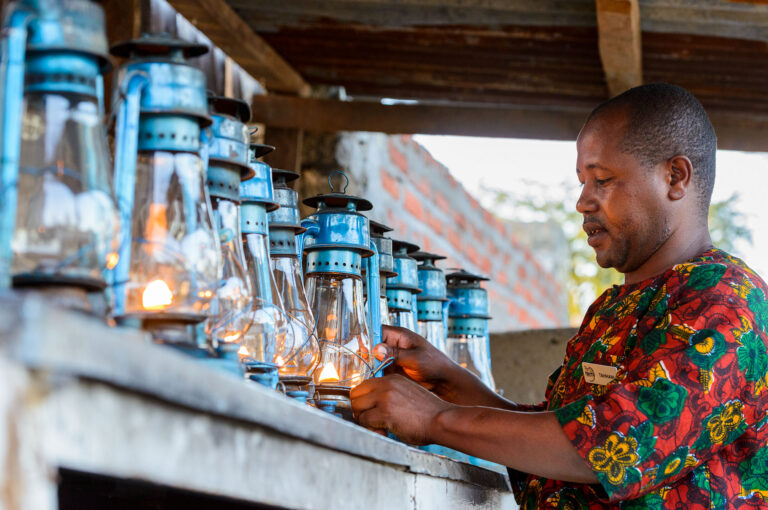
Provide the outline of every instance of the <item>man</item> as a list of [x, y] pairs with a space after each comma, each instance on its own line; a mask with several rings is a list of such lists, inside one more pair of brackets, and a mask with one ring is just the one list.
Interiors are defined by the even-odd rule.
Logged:
[[[516, 495], [524, 508], [755, 508], [768, 506], [768, 335], [768, 290], [762, 279], [736, 258], [712, 247], [707, 224], [707, 213], [714, 181], [716, 142], [714, 130], [701, 104], [684, 89], [664, 83], [636, 87], [596, 108], [588, 118], [578, 138], [577, 175], [583, 189], [576, 205], [599, 264], [623, 272], [626, 283], [607, 290], [592, 304], [576, 336], [568, 344], [564, 363], [550, 378], [546, 402], [536, 406], [520, 405], [502, 399], [415, 334], [399, 328], [386, 328], [376, 356], [395, 355], [397, 373], [362, 383], [352, 391], [354, 413], [362, 425], [380, 431], [388, 429], [405, 441], [416, 444], [436, 443], [508, 466]], [[585, 366], [595, 377], [584, 380]]]

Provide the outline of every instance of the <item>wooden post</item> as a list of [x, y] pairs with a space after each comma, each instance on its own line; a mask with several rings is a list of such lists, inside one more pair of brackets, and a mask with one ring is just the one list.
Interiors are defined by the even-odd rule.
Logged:
[[599, 41], [599, 49], [609, 91], [611, 96], [617, 95], [632, 87], [642, 84], [642, 61], [640, 15], [638, 0], [596, 0], [596, 6]]

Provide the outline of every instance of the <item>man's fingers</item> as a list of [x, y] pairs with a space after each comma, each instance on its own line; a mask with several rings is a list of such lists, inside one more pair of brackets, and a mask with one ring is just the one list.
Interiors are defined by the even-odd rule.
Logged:
[[378, 402], [378, 396], [376, 392], [370, 392], [360, 396], [353, 396], [351, 400], [351, 406], [354, 413], [356, 415], [372, 408], [376, 406]]
[[364, 381], [358, 385], [352, 388], [350, 392], [350, 397], [353, 401], [373, 391], [381, 379], [373, 378]]
[[383, 343], [380, 343], [374, 347], [373, 351], [375, 356], [377, 360], [382, 361], [388, 357], [393, 350]]
[[379, 408], [374, 408], [362, 412], [357, 416], [358, 422], [361, 425], [369, 429], [385, 430], [389, 428], [383, 412]]
[[402, 349], [409, 349], [415, 347], [413, 336], [417, 335], [408, 329], [394, 326], [382, 326], [382, 341], [390, 347]]

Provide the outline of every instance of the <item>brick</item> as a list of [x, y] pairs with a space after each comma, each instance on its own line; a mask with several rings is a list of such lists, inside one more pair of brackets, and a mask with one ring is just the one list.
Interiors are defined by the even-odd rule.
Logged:
[[488, 289], [488, 294], [489, 302], [492, 303], [498, 302], [500, 300], [499, 297], [500, 297], [497, 291], [493, 289]]
[[424, 251], [431, 252], [432, 250], [432, 243], [430, 237], [424, 234], [421, 249]]
[[508, 278], [506, 273], [502, 271], [498, 271], [495, 276], [494, 279], [498, 284], [506, 287], [508, 283]]
[[407, 190], [405, 192], [405, 209], [413, 216], [420, 221], [424, 221], [424, 213], [421, 201], [416, 195]]
[[453, 215], [454, 221], [459, 229], [462, 231], [466, 231], [467, 229], [467, 221], [463, 214], [459, 212], [458, 212]]
[[416, 183], [416, 187], [419, 191], [425, 198], [430, 199], [432, 195], [432, 191], [431, 184], [427, 179], [418, 179]]
[[484, 274], [488, 275], [491, 273], [492, 269], [492, 264], [491, 260], [487, 257], [481, 257], [480, 264], [479, 264], [481, 269]]
[[483, 219], [485, 223], [489, 225], [493, 223], [494, 219], [493, 215], [488, 211], [487, 210], [483, 210]]
[[412, 135], [401, 135], [400, 138], [403, 144], [407, 144], [411, 143], [412, 139]]
[[399, 150], [391, 140], [388, 141], [389, 151], [389, 157], [393, 164], [403, 172], [407, 173], [408, 169], [408, 165], [406, 156]]
[[449, 242], [459, 253], [462, 249], [462, 241], [460, 236], [458, 232], [453, 228], [447, 227], [446, 230], [447, 238]]
[[499, 250], [494, 240], [490, 238], [487, 244], [489, 254], [495, 257], [499, 254]]
[[526, 280], [527, 278], [527, 273], [526, 269], [524, 265], [520, 264], [518, 267], [517, 272], [520, 279], [521, 280]]
[[437, 207], [445, 213], [449, 215], [453, 212], [453, 209], [449, 202], [443, 194], [439, 192], [435, 192], [433, 198]]
[[518, 307], [515, 302], [510, 300], [507, 304], [507, 310], [511, 317], [513, 317], [517, 316], [518, 312]]
[[474, 238], [478, 243], [482, 243], [484, 241], [484, 237], [480, 230], [478, 229], [476, 225], [472, 224], [471, 223], [470, 228], [472, 235]]
[[466, 243], [466, 247], [465, 252], [468, 259], [474, 266], [479, 267], [480, 263], [478, 252], [472, 243]]
[[382, 168], [380, 172], [381, 176], [381, 182], [382, 186], [387, 192], [391, 196], [396, 199], [399, 199], [400, 193], [400, 186], [398, 182], [394, 177], [389, 174], [389, 172]]
[[443, 222], [441, 221], [439, 217], [431, 215], [432, 214], [426, 213], [427, 220], [427, 224], [431, 230], [437, 234], [437, 235], [442, 236], [444, 228]]

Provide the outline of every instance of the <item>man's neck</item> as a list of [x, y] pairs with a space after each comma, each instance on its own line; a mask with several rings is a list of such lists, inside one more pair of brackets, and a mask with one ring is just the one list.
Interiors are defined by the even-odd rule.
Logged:
[[675, 265], [691, 259], [713, 247], [707, 225], [697, 226], [689, 230], [685, 227], [678, 228], [643, 265], [636, 270], [625, 274], [625, 284], [636, 283], [658, 275], [664, 272]]

